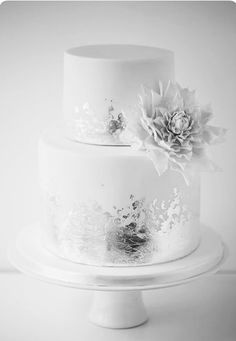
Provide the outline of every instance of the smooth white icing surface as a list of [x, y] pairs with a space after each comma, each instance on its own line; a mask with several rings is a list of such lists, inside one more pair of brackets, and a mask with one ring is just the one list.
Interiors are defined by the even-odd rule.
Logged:
[[156, 48], [140, 46], [124, 45], [96, 45], [94, 46], [84, 46], [70, 49], [65, 52], [64, 65], [64, 118], [67, 120], [73, 120], [79, 118], [83, 115], [84, 106], [89, 106], [90, 109], [99, 120], [103, 120], [109, 106], [111, 102], [117, 112], [124, 111], [128, 113], [134, 109], [138, 103], [138, 95], [141, 90], [141, 86], [155, 88], [158, 82], [161, 81], [165, 84], [170, 80], [174, 80], [174, 57], [172, 52], [167, 50]]
[[200, 238], [199, 219], [199, 175], [195, 176], [188, 187], [180, 174], [171, 170], [159, 176], [151, 162], [143, 151], [134, 151], [131, 147], [119, 146], [99, 146], [73, 142], [66, 138], [65, 128], [58, 126], [44, 133], [39, 143], [39, 156], [40, 182], [43, 204], [43, 215], [42, 224], [44, 231], [45, 246], [58, 255], [77, 262], [105, 265], [118, 264], [137, 264], [169, 261], [183, 256], [189, 253], [197, 247]]
[[65, 52], [64, 73], [64, 124], [60, 124], [46, 131], [42, 136], [39, 143], [39, 160], [40, 182], [42, 197], [42, 224], [45, 246], [57, 255], [76, 262], [100, 265], [133, 265], [165, 262], [185, 256], [196, 248], [200, 239], [199, 214], [199, 175], [193, 175], [191, 184], [187, 185], [180, 173], [170, 170], [159, 176], [152, 161], [148, 158], [145, 150], [135, 150], [128, 145], [122, 145], [117, 137], [126, 127], [127, 122], [131, 119], [136, 122], [139, 112], [138, 97], [143, 87], [154, 89], [160, 81], [164, 86], [169, 81], [174, 80], [174, 57], [171, 51], [149, 47], [125, 45], [100, 45], [73, 48]]

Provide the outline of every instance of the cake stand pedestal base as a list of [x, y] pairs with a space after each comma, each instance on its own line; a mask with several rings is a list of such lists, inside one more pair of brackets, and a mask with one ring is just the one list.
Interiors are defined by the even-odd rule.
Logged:
[[110, 328], [128, 328], [137, 326], [144, 323], [147, 319], [147, 315], [142, 298], [142, 290], [158, 289], [183, 284], [201, 277], [207, 275], [214, 273], [218, 270], [225, 258], [224, 246], [220, 238], [212, 229], [202, 226], [202, 239], [198, 248], [191, 254], [183, 258], [168, 263], [134, 266], [115, 267], [117, 266], [101, 267], [75, 263], [56, 256], [52, 254], [43, 247], [41, 243], [41, 232], [38, 222], [21, 231], [9, 249], [9, 259], [12, 264], [21, 271], [36, 278], [55, 284], [79, 289], [94, 290], [94, 296], [92, 305], [89, 316], [90, 320], [94, 323], [100, 326]]
[[112, 292], [102, 291], [100, 292], [96, 291], [93, 295], [93, 302], [90, 310], [89, 317], [90, 321], [98, 325], [109, 328], [129, 328], [137, 326], [146, 322], [148, 318], [146, 310], [143, 302], [142, 295], [142, 291], [122, 291]]

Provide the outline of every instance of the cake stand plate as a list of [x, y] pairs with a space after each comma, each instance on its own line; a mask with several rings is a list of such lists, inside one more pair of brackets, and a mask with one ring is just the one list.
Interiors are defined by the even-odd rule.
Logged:
[[142, 290], [155, 289], [173, 286], [183, 284], [208, 274], [214, 273], [218, 270], [224, 259], [224, 246], [219, 236], [210, 228], [202, 226], [202, 237], [200, 245], [194, 252], [187, 256], [178, 260], [166, 263], [131, 267], [125, 266], [119, 267], [111, 266], [107, 267], [93, 266], [75, 263], [56, 256], [47, 251], [41, 244], [41, 233], [38, 222], [21, 231], [16, 239], [9, 249], [9, 259], [12, 264], [21, 271], [36, 278], [59, 285], [81, 289], [94, 290], [94, 297], [89, 317], [92, 322], [101, 326], [109, 328], [128, 328], [140, 325], [147, 320], [147, 313], [142, 298]]

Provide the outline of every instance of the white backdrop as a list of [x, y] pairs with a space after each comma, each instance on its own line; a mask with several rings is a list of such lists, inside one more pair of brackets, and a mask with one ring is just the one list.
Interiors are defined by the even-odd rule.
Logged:
[[63, 51], [70, 47], [83, 44], [116, 43], [142, 44], [166, 48], [175, 51], [176, 78], [182, 85], [197, 89], [202, 103], [211, 101], [215, 114], [214, 125], [220, 125], [229, 129], [226, 144], [212, 148], [213, 159], [224, 169], [221, 173], [202, 175], [202, 193], [201, 218], [203, 222], [212, 226], [220, 233], [230, 249], [230, 256], [225, 265], [226, 270], [236, 270], [236, 221], [235, 217], [236, 203], [236, 163], [235, 159], [236, 123], [236, 15], [235, 4], [227, 2], [100, 2], [5, 2], [0, 7], [0, 153], [1, 157], [0, 178], [0, 269], [10, 268], [6, 255], [6, 246], [20, 228], [37, 220], [39, 215], [39, 200], [37, 172], [37, 141], [41, 130], [62, 115], [63, 61]]

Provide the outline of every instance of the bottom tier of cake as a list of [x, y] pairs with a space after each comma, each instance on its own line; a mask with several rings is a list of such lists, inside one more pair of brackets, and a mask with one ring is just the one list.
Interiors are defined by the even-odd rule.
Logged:
[[41, 223], [43, 234], [43, 242], [46, 248], [59, 256], [75, 262], [97, 265], [133, 265], [157, 263], [170, 261], [185, 256], [190, 253], [198, 246], [200, 239], [199, 209], [200, 185], [199, 175], [195, 173], [190, 184], [186, 184], [181, 174], [175, 171], [169, 170], [160, 177], [144, 151], [134, 151], [130, 146], [101, 146], [84, 144], [72, 141], [68, 138], [64, 129], [60, 125], [45, 132], [40, 139], [39, 152], [40, 183], [42, 196], [42, 216]]

